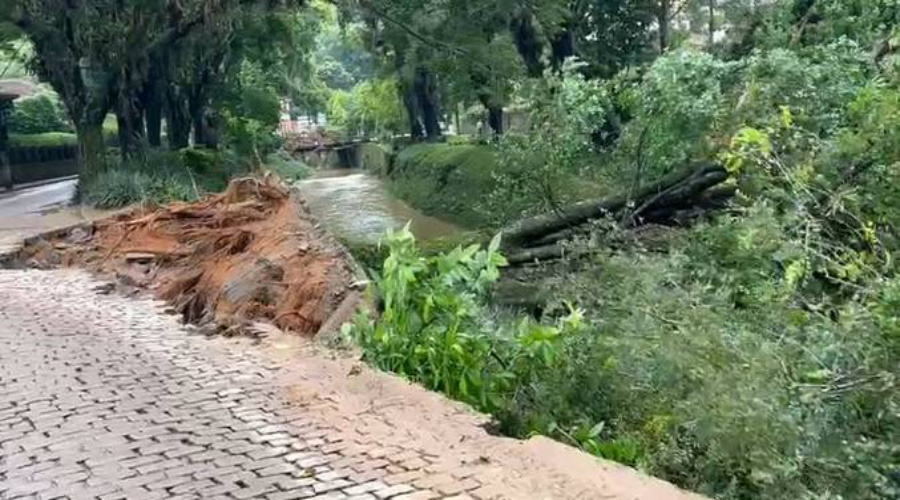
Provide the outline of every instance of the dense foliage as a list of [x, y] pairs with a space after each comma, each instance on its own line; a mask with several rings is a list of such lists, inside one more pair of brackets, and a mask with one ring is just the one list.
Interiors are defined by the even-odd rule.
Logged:
[[499, 277], [499, 268], [507, 263], [498, 252], [500, 240], [498, 235], [485, 250], [475, 245], [428, 257], [422, 256], [408, 228], [387, 235], [388, 255], [376, 282], [383, 308], [379, 319], [371, 320], [365, 312], [352, 324], [345, 325], [344, 333], [353, 337], [363, 348], [367, 359], [381, 368], [402, 374], [429, 387], [488, 411], [505, 412], [513, 399], [537, 379], [538, 375], [555, 366], [557, 345], [564, 334], [578, 329], [580, 312], [574, 311], [555, 325], [543, 325], [524, 320], [502, 333], [495, 332], [498, 325], [488, 322], [484, 303], [491, 286]]
[[402, 131], [405, 126], [405, 118], [399, 105], [399, 97], [397, 91], [397, 82], [393, 79], [385, 79], [362, 82], [348, 90], [337, 90], [331, 93], [328, 112], [331, 126], [338, 129], [348, 137], [389, 138]]
[[[229, 175], [265, 167], [287, 178], [301, 178], [308, 170], [284, 155], [273, 154], [282, 113], [328, 114], [330, 125], [347, 135], [420, 141], [377, 168], [398, 195], [428, 212], [492, 231], [533, 214], [561, 214], [569, 203], [616, 192], [634, 216], [634, 193], [672, 172], [698, 162], [723, 166], [730, 200], [724, 208], [699, 207], [672, 227], [640, 227], [640, 216], [596, 220], [564, 234], [568, 260], [511, 272], [548, 288], [553, 299], [532, 316], [492, 305], [492, 292], [504, 263], [499, 240], [435, 255], [421, 251], [407, 230], [388, 236], [383, 265], [374, 278], [382, 313], [346, 327], [369, 361], [494, 414], [502, 430], [517, 437], [539, 432], [723, 500], [881, 500], [900, 497], [900, 280], [896, 259], [900, 246], [900, 9], [898, 0], [342, 0], [311, 2], [225, 0], [121, 1], [0, 0], [0, 49], [6, 57], [27, 39], [29, 68], [57, 91], [68, 117], [61, 119], [46, 100], [23, 102], [13, 121], [20, 130], [46, 131], [73, 126], [88, 168], [82, 187], [85, 198], [101, 206], [196, 197], [223, 187]], [[483, 122], [481, 137], [441, 139], [472, 108]], [[101, 126], [111, 112], [116, 118], [121, 159], [110, 163]]]
[[[900, 62], [894, 50], [900, 40], [897, 2], [776, 2], [752, 9], [744, 2], [712, 2], [722, 17], [711, 16], [724, 32], [697, 47], [689, 30], [669, 35], [666, 52], [650, 58], [642, 45], [614, 64], [573, 61], [517, 81], [507, 98], [530, 110], [528, 126], [499, 137], [489, 172], [470, 173], [457, 184], [478, 183], [483, 192], [469, 203], [483, 210], [485, 225], [502, 226], [525, 214], [547, 212], [593, 194], [584, 185], [602, 185], [601, 191], [625, 193], [695, 161], [717, 162], [727, 169], [736, 194], [726, 210], [706, 214], [687, 227], [634, 230], [616, 220], [598, 221], [593, 230], [566, 243], [581, 257], [529, 271], [553, 291], [540, 323], [554, 329], [548, 359], [528, 358], [533, 370], [507, 370], [517, 337], [517, 320], [488, 309], [489, 297], [466, 294], [463, 357], [454, 359], [445, 317], [431, 325], [419, 318], [434, 306], [426, 297], [460, 294], [478, 282], [474, 275], [457, 273], [451, 254], [427, 259], [391, 243], [391, 274], [409, 277], [403, 310], [355, 328], [361, 343], [372, 361], [491, 412], [511, 435], [547, 434], [601, 456], [633, 465], [690, 489], [721, 499], [886, 499], [900, 496], [900, 351], [897, 253], [900, 249]], [[518, 391], [482, 383], [489, 395], [472, 397], [436, 375], [431, 362], [453, 358], [453, 374], [478, 373], [484, 381], [507, 376]], [[451, 162], [436, 170], [425, 160], [419, 166], [402, 161], [403, 176], [429, 188], [436, 173], [466, 173]], [[567, 303], [581, 311], [577, 328], [559, 328], [558, 319]], [[378, 288], [386, 296], [396, 293], [395, 282], [381, 279]], [[442, 158], [469, 146], [443, 146]], [[703, 16], [703, 12], [687, 5], [686, 16]], [[646, 18], [634, 10], [634, 27]], [[454, 283], [450, 292], [434, 283]]]
[[17, 102], [9, 121], [9, 129], [10, 133], [27, 134], [40, 134], [52, 132], [66, 132], [70, 130], [70, 126], [59, 102], [49, 95], [39, 95], [26, 99], [21, 99]]

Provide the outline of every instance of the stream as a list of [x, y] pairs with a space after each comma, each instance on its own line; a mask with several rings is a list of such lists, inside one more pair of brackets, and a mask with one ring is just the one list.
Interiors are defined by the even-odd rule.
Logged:
[[334, 234], [347, 240], [364, 243], [377, 243], [385, 235], [387, 230], [401, 228], [409, 221], [411, 231], [418, 240], [428, 240], [455, 234], [461, 231], [459, 227], [446, 221], [423, 214], [390, 194], [381, 179], [359, 169], [345, 169], [320, 170], [310, 178], [298, 183], [298, 187], [305, 198], [312, 213]]

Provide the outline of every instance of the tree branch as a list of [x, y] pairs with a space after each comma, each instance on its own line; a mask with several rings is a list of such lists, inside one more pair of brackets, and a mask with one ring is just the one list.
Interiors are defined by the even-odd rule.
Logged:
[[[371, 11], [379, 17], [388, 22], [398, 27], [414, 38], [425, 43], [440, 46], [462, 55], [469, 55], [468, 51], [461, 48], [430, 37], [426, 35], [422, 34], [405, 23], [395, 18], [383, 10], [377, 7], [371, 2], [367, 0], [357, 0], [361, 6]], [[328, 0], [335, 4], [337, 0]]]

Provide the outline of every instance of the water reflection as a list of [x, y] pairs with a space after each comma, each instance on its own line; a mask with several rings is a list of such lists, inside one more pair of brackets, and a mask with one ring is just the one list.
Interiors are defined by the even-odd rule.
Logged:
[[458, 227], [440, 219], [424, 215], [388, 193], [380, 179], [357, 169], [320, 170], [313, 178], [300, 182], [299, 187], [314, 215], [334, 233], [350, 240], [375, 243], [383, 236], [388, 228], [399, 228], [411, 221], [411, 230], [418, 239], [425, 240], [450, 235], [461, 231]]

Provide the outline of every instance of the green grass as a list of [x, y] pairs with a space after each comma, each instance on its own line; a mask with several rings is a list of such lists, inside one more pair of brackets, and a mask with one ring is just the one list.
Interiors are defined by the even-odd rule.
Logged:
[[427, 214], [446, 219], [466, 228], [476, 228], [484, 226], [488, 220], [479, 208], [483, 199], [493, 188], [494, 180], [492, 173], [495, 167], [495, 151], [491, 146], [474, 145], [421, 144], [406, 148], [397, 155], [388, 175], [390, 189], [396, 195]]

